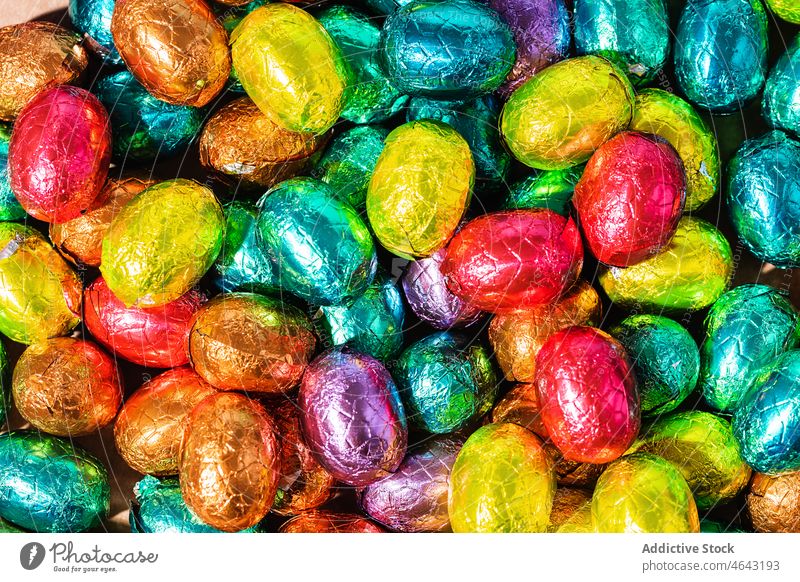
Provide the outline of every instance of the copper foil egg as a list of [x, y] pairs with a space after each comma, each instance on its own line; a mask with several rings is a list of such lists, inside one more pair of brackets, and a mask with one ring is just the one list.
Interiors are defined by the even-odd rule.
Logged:
[[754, 475], [747, 498], [747, 509], [755, 530], [759, 532], [771, 532], [800, 533], [800, 471], [773, 476], [758, 473]]
[[366, 519], [355, 514], [326, 511], [309, 511], [291, 519], [281, 526], [280, 533], [383, 533], [383, 529]]

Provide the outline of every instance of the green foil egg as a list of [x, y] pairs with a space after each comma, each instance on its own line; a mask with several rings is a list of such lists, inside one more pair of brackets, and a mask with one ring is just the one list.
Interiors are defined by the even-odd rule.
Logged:
[[[775, 65], [770, 73], [765, 86], [762, 103], [762, 109], [765, 120], [773, 127], [800, 134], [800, 35], [797, 35]], [[800, 6], [797, 13], [800, 15]]]
[[562, 170], [537, 171], [511, 185], [507, 196], [501, 208], [511, 210], [533, 208], [546, 208], [565, 216], [569, 215], [569, 206], [574, 193], [575, 186], [580, 179], [584, 169], [583, 164]]
[[706, 338], [701, 347], [701, 367], [699, 385], [708, 404], [713, 408], [722, 412], [733, 412], [748, 389], [758, 371], [785, 351], [795, 348], [800, 341], [800, 330], [797, 312], [788, 299], [785, 293], [764, 285], [742, 285], [727, 292], [714, 303], [705, 320]]
[[0, 435], [0, 517], [25, 529], [37, 532], [60, 533], [79, 532], [98, 526], [108, 514], [110, 506], [110, 487], [107, 471], [100, 461], [73, 443], [33, 431], [18, 431]]
[[12, 127], [11, 123], [0, 123], [0, 221], [10, 221], [19, 220], [25, 217], [26, 213], [17, 200], [11, 188], [10, 179], [8, 168], [8, 152], [11, 135]]
[[788, 22], [796, 24], [800, 24], [800, 5], [794, 0], [766, 0], [766, 4], [772, 12], [780, 18]]

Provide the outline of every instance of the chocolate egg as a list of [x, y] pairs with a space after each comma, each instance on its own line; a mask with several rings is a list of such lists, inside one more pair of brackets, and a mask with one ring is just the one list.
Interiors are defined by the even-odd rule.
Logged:
[[277, 124], [291, 131], [322, 134], [335, 123], [345, 107], [345, 91], [351, 81], [351, 73], [342, 52], [320, 23], [300, 8], [284, 3], [274, 3], [259, 8], [248, 14], [231, 35], [233, 65], [246, 92], [259, 108]]
[[642, 314], [629, 316], [610, 330], [610, 334], [621, 343], [628, 353], [633, 363], [639, 391], [643, 416], [657, 416], [675, 409], [683, 402], [694, 389], [697, 383], [700, 366], [700, 355], [695, 341], [686, 329], [677, 322], [663, 316]]
[[10, 140], [12, 132], [12, 124], [0, 123], [0, 221], [13, 221], [22, 219], [26, 216], [26, 212], [19, 203], [12, 190], [8, 167], [8, 153]]
[[720, 180], [720, 159], [715, 135], [690, 104], [673, 94], [655, 87], [641, 90], [636, 96], [633, 119], [630, 126], [631, 130], [658, 135], [668, 141], [675, 149], [682, 160], [686, 178], [686, 195], [685, 212], [696, 211], [706, 204], [716, 193]]
[[211, 267], [221, 248], [224, 232], [224, 217], [222, 208], [211, 190], [191, 180], [175, 179], [155, 184], [137, 196], [116, 215], [107, 231], [102, 245], [101, 272], [113, 293], [127, 306], [144, 307], [160, 306], [172, 302], [188, 292]]
[[386, 139], [385, 146], [379, 158], [369, 184], [366, 204], [368, 217], [376, 236], [383, 246], [396, 255], [406, 258], [426, 257], [443, 247], [454, 233], [470, 201], [475, 174], [475, 167], [469, 145], [454, 128], [441, 122], [425, 120], [407, 123], [393, 130]]
[[760, 0], [705, 0], [685, 4], [676, 33], [674, 61], [676, 78], [681, 89], [692, 102], [718, 113], [729, 113], [740, 109], [757, 96], [763, 86], [767, 72], [768, 36], [766, 12]]
[[21, 205], [35, 218], [48, 222], [62, 222], [75, 218], [92, 205], [99, 195], [107, 175], [110, 161], [111, 139], [108, 115], [100, 102], [90, 92], [74, 87], [60, 86], [45, 90], [35, 96], [20, 113], [15, 123], [9, 147], [9, 170], [12, 188]]
[[269, 293], [277, 290], [279, 286], [273, 266], [268, 257], [258, 245], [256, 224], [257, 220], [257, 211], [255, 205], [249, 202], [235, 200], [225, 205], [224, 210], [226, 222], [225, 237], [221, 251], [214, 266], [216, 274], [215, 283], [223, 291], [229, 292], [239, 290], [260, 293]]
[[207, 397], [194, 407], [189, 415], [181, 448], [179, 471], [181, 492], [188, 507], [205, 523], [223, 531], [239, 531], [255, 525], [267, 514], [275, 498], [280, 471], [280, 454], [272, 420], [260, 404], [240, 394], [220, 393]]
[[623, 73], [608, 61], [597, 56], [584, 56], [560, 62], [547, 68], [527, 81], [514, 92], [505, 104], [500, 121], [501, 132], [512, 154], [525, 165], [543, 170], [568, 168], [588, 160], [594, 150], [628, 125], [633, 113], [634, 95], [632, 86]]
[[536, 357], [536, 382], [541, 408], [541, 418], [552, 441], [567, 459], [580, 462], [605, 463], [620, 457], [633, 442], [640, 428], [640, 404], [636, 381], [628, 356], [621, 344], [605, 333], [593, 327], [571, 327], [551, 335]]
[[648, 453], [634, 453], [614, 462], [601, 476], [592, 497], [592, 520], [595, 531], [604, 533], [699, 533], [699, 521], [697, 509], [690, 489], [680, 472], [668, 461]]
[[794, 350], [780, 355], [758, 373], [745, 396], [741, 399], [734, 414], [733, 425], [734, 433], [741, 447], [743, 459], [756, 471], [770, 474], [796, 471], [800, 470], [800, 351]]
[[795, 24], [800, 24], [800, 7], [797, 6], [794, 0], [766, 0], [766, 4], [773, 13], [782, 19]]
[[230, 74], [231, 64], [227, 34], [207, 4], [201, 0], [166, 0], [156, 3], [146, 0], [116, 0], [111, 26], [114, 44], [133, 75], [154, 96], [168, 103], [179, 105], [205, 106], [220, 93]]
[[74, 28], [83, 34], [92, 50], [105, 61], [112, 64], [121, 64], [122, 60], [114, 45], [111, 29], [112, 17], [116, 0], [70, 0], [68, 13]]
[[259, 244], [272, 261], [282, 288], [315, 305], [333, 305], [350, 302], [364, 293], [373, 280], [377, 266], [376, 250], [372, 237], [365, 223], [350, 205], [339, 200], [326, 184], [310, 178], [298, 178], [281, 183], [264, 195], [257, 204], [260, 211], [257, 224]]
[[711, 224], [701, 219], [686, 215], [679, 221], [677, 229], [671, 241], [659, 254], [627, 268], [612, 267], [600, 273], [599, 279], [601, 286], [612, 301], [623, 306], [638, 305], [645, 309], [660, 310], [696, 310], [709, 306], [725, 291], [733, 269], [731, 246], [721, 232]]
[[354, 486], [365, 486], [386, 477], [397, 469], [406, 453], [407, 429], [405, 413], [393, 380], [382, 364], [373, 358], [344, 348], [336, 348], [325, 353], [312, 362], [303, 377], [299, 395], [299, 403], [302, 413], [301, 421], [306, 441], [320, 464], [338, 480]]
[[399, 8], [387, 17], [381, 32], [381, 44], [385, 69], [392, 82], [402, 91], [410, 95], [426, 95], [443, 99], [450, 97], [469, 98], [494, 91], [502, 84], [515, 62], [516, 52], [512, 31], [496, 12], [479, 2], [471, 0], [446, 0], [438, 2], [417, 0]]
[[189, 338], [189, 351], [192, 367], [209, 383], [222, 390], [240, 390], [269, 393], [283, 393], [296, 386], [314, 352], [316, 341], [310, 321], [299, 309], [268, 297], [247, 293], [232, 293], [217, 296], [201, 308], [194, 317]]
[[[230, 36], [236, 28], [247, 15], [254, 10], [271, 2], [271, 0], [254, 0], [241, 6], [237, 7], [216, 6], [215, 11], [221, 24], [228, 34]], [[245, 93], [234, 67], [232, 65], [230, 76], [225, 88], [225, 92], [232, 94], [241, 95]]]
[[54, 338], [28, 347], [18, 361], [14, 370], [12, 389], [15, 405], [21, 416], [41, 431], [59, 436], [79, 436], [91, 433], [111, 423], [115, 417], [122, 401], [123, 391], [120, 377], [114, 361], [92, 342], [71, 338]]
[[499, 423], [482, 426], [470, 436], [458, 454], [450, 475], [448, 510], [453, 532], [497, 533], [544, 532], [548, 525], [556, 486], [551, 462], [540, 441], [534, 434], [514, 424]]
[[350, 534], [357, 533], [383, 533], [383, 529], [366, 519], [355, 514], [326, 511], [307, 511], [289, 520], [282, 525], [279, 531], [281, 533], [346, 533]]
[[80, 279], [37, 230], [17, 223], [0, 223], [0, 286], [3, 290], [0, 300], [0, 332], [13, 341], [29, 344], [51, 337], [68, 334], [79, 322], [82, 289]]
[[491, 421], [495, 423], [512, 423], [523, 427], [539, 436], [544, 440], [549, 438], [547, 431], [541, 419], [541, 409], [536, 385], [532, 383], [520, 383], [513, 388], [495, 404], [491, 412]]
[[548, 532], [555, 533], [593, 533], [593, 528], [591, 518], [591, 493], [580, 489], [559, 487], [555, 493], [552, 510], [550, 516]]
[[753, 479], [750, 490], [747, 496], [747, 510], [756, 531], [771, 533], [800, 533], [800, 472], [796, 472], [773, 476], [756, 474]]
[[701, 347], [701, 366], [699, 383], [706, 401], [711, 407], [722, 412], [733, 413], [752, 382], [754, 377], [765, 365], [772, 363], [781, 353], [796, 347], [800, 341], [800, 322], [797, 311], [790, 302], [786, 293], [764, 285], [742, 285], [724, 294], [714, 303], [705, 320], [706, 338]]
[[[772, 69], [766, 82], [762, 103], [762, 112], [765, 119], [772, 127], [795, 133], [800, 133], [800, 80], [795, 72], [800, 70], [800, 36], [796, 36], [787, 49]], [[797, 11], [797, 18], [800, 23], [800, 7]]]
[[73, 82], [83, 73], [89, 63], [85, 49], [81, 46], [80, 35], [49, 22], [32, 21], [0, 28], [0, 119], [4, 121], [13, 121], [26, 104], [44, 88]]
[[584, 166], [580, 165], [561, 170], [553, 170], [533, 173], [509, 186], [509, 192], [502, 206], [506, 210], [537, 208], [542, 208], [551, 210], [565, 216], [569, 215], [569, 205], [572, 199], [575, 187], [583, 172]]
[[682, 163], [675, 149], [661, 138], [634, 132], [623, 132], [599, 147], [588, 162], [580, 180], [576, 186], [573, 201], [589, 249], [600, 262], [621, 267], [630, 266], [658, 253], [670, 240], [674, 234], [685, 203], [686, 182]]
[[181, 442], [189, 413], [201, 400], [217, 392], [187, 366], [169, 370], [144, 383], [127, 398], [114, 424], [114, 434], [117, 450], [127, 464], [140, 473], [159, 475], [177, 474]]
[[470, 222], [455, 235], [449, 245], [441, 269], [446, 278], [449, 289], [468, 304], [483, 310], [498, 313], [529, 309], [534, 306], [552, 301], [569, 289], [577, 279], [583, 260], [583, 247], [578, 230], [571, 218], [565, 217], [548, 210], [535, 209], [501, 212], [484, 215]]
[[100, 461], [74, 443], [33, 431], [16, 431], [0, 435], [0, 517], [28, 530], [43, 533], [75, 533], [99, 526], [108, 515], [110, 504], [110, 489], [108, 473]]

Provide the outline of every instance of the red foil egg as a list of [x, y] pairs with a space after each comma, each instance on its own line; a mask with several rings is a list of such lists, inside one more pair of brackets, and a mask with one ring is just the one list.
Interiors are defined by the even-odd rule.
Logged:
[[451, 291], [467, 303], [483, 311], [502, 313], [521, 310], [552, 301], [557, 298], [574, 284], [582, 267], [583, 251], [580, 235], [572, 219], [544, 209], [527, 209], [484, 215], [468, 223], [449, 243], [441, 269]]
[[338, 513], [330, 511], [307, 511], [289, 520], [281, 526], [279, 533], [384, 533], [383, 529], [367, 519], [356, 514], [344, 513]]
[[593, 155], [575, 189], [573, 202], [577, 210], [580, 224], [590, 250], [598, 260], [606, 264], [623, 267], [633, 265], [655, 254], [670, 241], [674, 234], [685, 204], [686, 181], [683, 163], [674, 148], [662, 138], [637, 132], [623, 132], [602, 145]]
[[539, 352], [536, 362], [536, 383], [541, 409], [541, 419], [552, 441], [567, 460], [599, 464], [609, 462], [621, 456], [632, 444], [640, 428], [640, 405], [636, 382], [629, 359], [622, 345], [610, 336], [596, 328], [578, 326], [565, 329], [551, 336]]
[[58, 86], [41, 91], [24, 107], [16, 121], [9, 146], [9, 168], [12, 190], [22, 206], [30, 215], [45, 222], [60, 223], [75, 218], [92, 205], [100, 193], [106, 179], [110, 163], [111, 139], [108, 114], [98, 99], [86, 90], [70, 86]]

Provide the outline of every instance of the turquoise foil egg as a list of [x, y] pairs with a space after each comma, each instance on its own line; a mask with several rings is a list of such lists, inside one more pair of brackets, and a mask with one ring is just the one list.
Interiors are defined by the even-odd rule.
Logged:
[[74, 29], [85, 35], [89, 45], [93, 51], [108, 62], [115, 65], [122, 64], [122, 59], [115, 47], [111, 31], [111, 22], [115, 4], [115, 0], [70, 0], [68, 10]]
[[717, 113], [730, 113], [741, 109], [758, 95], [764, 84], [767, 73], [768, 38], [766, 12], [760, 0], [689, 0], [683, 10], [676, 35], [674, 62], [677, 81], [684, 94], [694, 103]]
[[37, 532], [58, 533], [80, 532], [99, 525], [109, 512], [110, 502], [110, 489], [107, 471], [99, 460], [78, 446], [67, 441], [33, 431], [17, 431], [0, 435], [0, 517], [25, 529]]
[[318, 180], [307, 178], [297, 178], [280, 183], [264, 195], [258, 203], [257, 235], [260, 247], [270, 258], [282, 288], [312, 304], [326, 306], [352, 302], [366, 291], [375, 276], [377, 261], [375, 245], [367, 226], [352, 206], [338, 199], [331, 188]]
[[766, 82], [762, 103], [763, 116], [772, 127], [800, 134], [800, 34], [794, 39], [785, 52], [774, 66]]
[[797, 312], [783, 292], [764, 285], [742, 285], [727, 292], [714, 303], [706, 318], [706, 338], [701, 347], [701, 364], [699, 385], [708, 404], [713, 408], [722, 412], [734, 412], [760, 369], [774, 361], [781, 354], [796, 347], [800, 339]]
[[26, 213], [17, 200], [11, 188], [10, 179], [8, 168], [8, 152], [12, 129], [12, 125], [8, 123], [0, 123], [0, 221], [12, 221], [19, 220], [25, 217]]
[[514, 183], [510, 187], [502, 208], [509, 210], [536, 208], [546, 208], [565, 216], [569, 215], [569, 206], [573, 196], [575, 187], [583, 174], [584, 164], [561, 170], [537, 171]]
[[268, 294], [278, 289], [279, 285], [269, 258], [258, 245], [256, 232], [257, 211], [255, 205], [248, 202], [234, 201], [224, 206], [226, 228], [222, 249], [214, 265], [216, 275], [214, 282], [219, 289], [225, 292], [241, 290], [264, 294]]
[[729, 164], [727, 197], [729, 213], [734, 227], [741, 240], [757, 258], [780, 267], [800, 267], [800, 143], [780, 131], [775, 130], [759, 138], [745, 141]]
[[643, 85], [651, 81], [666, 64], [669, 51], [669, 20], [665, 0], [576, 0], [574, 6], [575, 45], [579, 55], [595, 54], [610, 60], [626, 73], [634, 84]]

